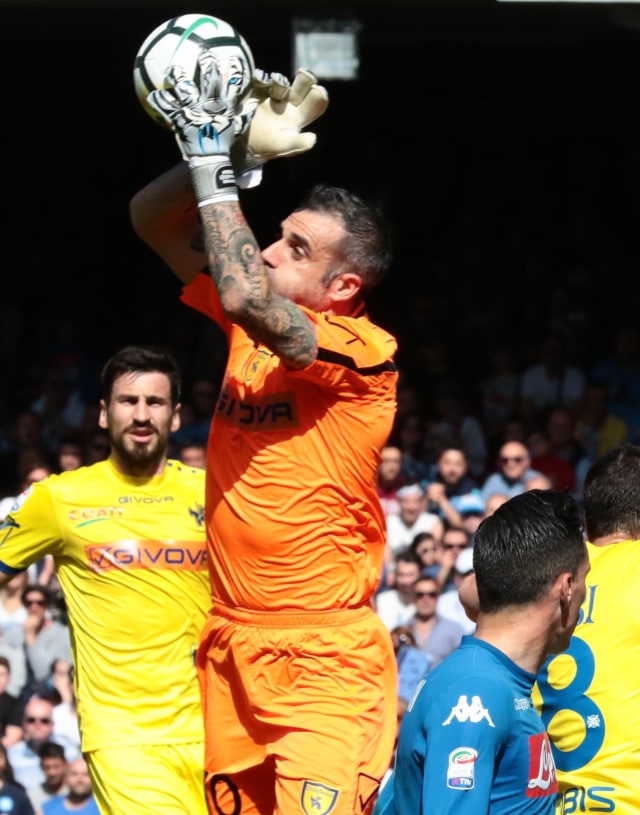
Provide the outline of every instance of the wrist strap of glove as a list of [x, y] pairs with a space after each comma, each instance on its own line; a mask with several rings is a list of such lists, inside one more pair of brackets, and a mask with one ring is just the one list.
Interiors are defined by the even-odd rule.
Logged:
[[217, 155], [219, 156], [196, 157], [190, 159], [189, 167], [195, 195], [199, 208], [214, 203], [230, 201], [238, 201], [238, 192], [235, 175], [228, 155]]

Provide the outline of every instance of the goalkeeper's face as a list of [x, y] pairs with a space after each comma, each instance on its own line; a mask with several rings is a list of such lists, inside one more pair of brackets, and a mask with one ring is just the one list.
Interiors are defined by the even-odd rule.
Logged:
[[113, 461], [119, 471], [126, 475], [147, 476], [161, 473], [166, 459], [170, 433], [179, 428], [179, 405], [173, 405], [171, 399], [171, 386], [168, 376], [158, 372], [126, 373], [114, 381], [109, 403], [101, 402], [99, 425], [109, 431]]
[[322, 311], [344, 313], [360, 289], [359, 281], [353, 286], [354, 275], [340, 271], [340, 242], [346, 236], [342, 222], [334, 216], [310, 210], [300, 210], [292, 213], [281, 225], [281, 237], [265, 249], [262, 254], [273, 287], [277, 293], [292, 300], [296, 303], [318, 312]]

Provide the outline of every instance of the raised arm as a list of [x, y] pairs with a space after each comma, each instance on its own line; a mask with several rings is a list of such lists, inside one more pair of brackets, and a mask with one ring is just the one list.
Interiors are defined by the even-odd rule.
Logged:
[[198, 209], [187, 164], [182, 161], [140, 190], [130, 201], [130, 216], [132, 225], [136, 233], [161, 258], [183, 283], [189, 283], [207, 264]]
[[[137, 194], [131, 202], [131, 217], [136, 231], [167, 263], [185, 283], [207, 264], [218, 291], [221, 307], [231, 321], [243, 327], [253, 339], [264, 344], [293, 368], [305, 367], [316, 357], [315, 325], [294, 302], [275, 292], [255, 238], [240, 208], [236, 177], [230, 156], [240, 128], [246, 125], [246, 113], [240, 114], [241, 105], [233, 79], [224, 88], [215, 61], [208, 61], [206, 53], [202, 56], [200, 89], [195, 89], [177, 65], [167, 71], [164, 90], [152, 92], [148, 98], [149, 105], [167, 122], [176, 136], [187, 170], [175, 168]], [[300, 120], [301, 102], [309, 97], [312, 75], [305, 76], [288, 89], [286, 99], [277, 103], [283, 111], [298, 109], [298, 125], [289, 127], [288, 142], [290, 155], [308, 149], [316, 138], [301, 140], [300, 125], [310, 115], [306, 109]], [[257, 105], [254, 120], [262, 110], [262, 156], [269, 140], [264, 135], [274, 131], [273, 120], [279, 121], [273, 99], [268, 98]], [[251, 139], [244, 138], [240, 129], [243, 154], [249, 159], [243, 168], [253, 173], [260, 168], [260, 156], [255, 150], [248, 152]], [[287, 141], [281, 128], [273, 142], [283, 156]], [[197, 241], [199, 221], [207, 255], [201, 255]], [[281, 95], [285, 82], [272, 85]], [[238, 163], [237, 148], [233, 159]], [[261, 105], [269, 105], [266, 113]]]
[[[305, 69], [299, 69], [292, 83], [280, 73], [269, 74], [257, 68], [254, 76], [250, 95], [242, 103], [240, 118], [249, 123], [237, 136], [231, 148], [231, 159], [241, 187], [253, 187], [261, 182], [263, 164], [275, 158], [296, 156], [309, 150], [316, 144], [316, 134], [302, 130], [323, 114], [329, 104], [327, 90], [318, 84], [313, 73]], [[186, 284], [207, 264], [197, 204], [187, 163], [182, 161], [135, 194], [130, 203], [130, 219], [135, 232], [169, 267]]]

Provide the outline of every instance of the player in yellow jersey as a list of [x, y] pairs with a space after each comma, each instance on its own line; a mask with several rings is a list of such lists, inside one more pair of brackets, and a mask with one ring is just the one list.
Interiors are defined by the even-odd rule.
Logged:
[[638, 679], [640, 650], [640, 446], [626, 445], [596, 460], [587, 474], [584, 487], [584, 515], [591, 569], [587, 579], [587, 594], [568, 652], [550, 659], [539, 675], [537, 700], [552, 742], [560, 789], [557, 813], [611, 813], [615, 815], [638, 815], [640, 811], [640, 683]]
[[[344, 189], [317, 187], [282, 224], [282, 237], [261, 253], [239, 207], [236, 181], [229, 156], [234, 134], [234, 105], [213, 75], [202, 82], [215, 91], [184, 116], [179, 110], [189, 95], [167, 88], [154, 98], [167, 122], [199, 122], [176, 134], [189, 161], [195, 199], [185, 171], [173, 170], [140, 192], [130, 204], [134, 227], [184, 282], [183, 300], [215, 320], [228, 337], [229, 357], [209, 441], [207, 469], [207, 534], [213, 601], [198, 656], [205, 704], [207, 791], [212, 815], [363, 815], [371, 812], [381, 778], [389, 766], [397, 727], [397, 681], [392, 638], [370, 604], [381, 578], [385, 541], [384, 517], [376, 490], [376, 471], [395, 416], [397, 375], [394, 338], [367, 319], [364, 297], [385, 273], [391, 259], [387, 224], [379, 211]], [[209, 260], [204, 254], [191, 248], [200, 213]], [[297, 79], [290, 93], [304, 94]]]
[[202, 712], [194, 656], [210, 600], [204, 525], [204, 471], [167, 459], [169, 434], [179, 427], [181, 381], [175, 359], [161, 350], [129, 346], [117, 352], [101, 371], [102, 398], [99, 424], [109, 432], [112, 453], [107, 460], [37, 482], [18, 498], [0, 529], [0, 586], [46, 554], [51, 552], [69, 613], [82, 748], [89, 767], [95, 796], [103, 815], [204, 815], [206, 808], [203, 779], [204, 757]]

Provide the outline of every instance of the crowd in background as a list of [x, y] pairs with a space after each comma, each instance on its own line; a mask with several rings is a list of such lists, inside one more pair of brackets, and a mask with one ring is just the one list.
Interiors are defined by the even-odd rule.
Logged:
[[[483, 517], [520, 490], [551, 486], [571, 491], [579, 500], [585, 473], [595, 458], [625, 441], [640, 443], [640, 304], [634, 279], [640, 160], [635, 134], [608, 125], [611, 117], [600, 112], [598, 131], [587, 113], [577, 116], [565, 83], [554, 97], [525, 111], [497, 93], [474, 108], [434, 93], [391, 132], [402, 148], [365, 122], [364, 95], [343, 102], [362, 124], [356, 162], [351, 149], [337, 153], [331, 139], [342, 119], [340, 94], [332, 90], [332, 113], [320, 124], [318, 149], [307, 159], [278, 168], [286, 193], [258, 192], [247, 206], [252, 223], [262, 206], [261, 243], [266, 243], [299, 187], [324, 167], [331, 167], [334, 183], [380, 188], [398, 228], [397, 262], [370, 306], [374, 319], [398, 337], [400, 378], [396, 424], [379, 466], [379, 492], [390, 528], [384, 574], [375, 599], [378, 612], [392, 633], [399, 667], [399, 718], [421, 676], [445, 658], [473, 628], [457, 601], [457, 584], [472, 568], [473, 535]], [[103, 221], [124, 259], [95, 250], [96, 235], [78, 228], [69, 240], [57, 225], [52, 262], [39, 242], [20, 242], [18, 268], [30, 289], [8, 280], [0, 306], [0, 520], [27, 485], [48, 475], [107, 458], [108, 435], [98, 427], [99, 370], [116, 348], [131, 340], [167, 344], [180, 361], [185, 384], [181, 429], [174, 434], [172, 455], [198, 467], [204, 465], [204, 448], [226, 354], [213, 325], [177, 303], [177, 288], [140, 246], [131, 251], [125, 240], [127, 196], [154, 174], [138, 161], [141, 154], [174, 147], [132, 112], [128, 120], [140, 145], [129, 157], [128, 191], [119, 185]], [[0, 767], [6, 759], [37, 811], [45, 798], [68, 793], [66, 774], [79, 749], [64, 602], [49, 562], [44, 561], [0, 591], [0, 709], [3, 730]], [[66, 210], [77, 213], [87, 196], [81, 172], [69, 183], [67, 170], [56, 186]], [[40, 643], [26, 660], [22, 641], [30, 625]], [[395, 172], [381, 172], [381, 157], [398, 156]], [[8, 217], [9, 231], [24, 219], [17, 206]], [[87, 770], [74, 765], [80, 799]], [[108, 189], [107, 169], [93, 184]], [[79, 273], [92, 255], [91, 277]], [[50, 266], [66, 266], [61, 281]], [[128, 74], [118, 92], [130, 92]]]

